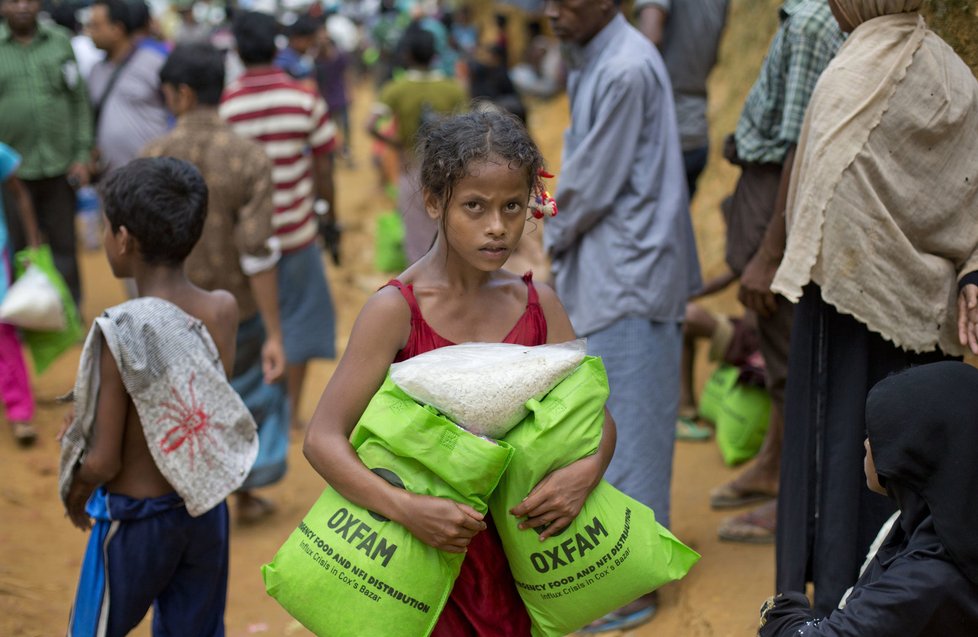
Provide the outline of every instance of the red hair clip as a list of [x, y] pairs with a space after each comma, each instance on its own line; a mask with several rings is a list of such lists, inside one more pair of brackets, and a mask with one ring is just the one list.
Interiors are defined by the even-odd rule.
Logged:
[[533, 217], [537, 219], [542, 219], [548, 216], [552, 217], [556, 215], [558, 211], [557, 204], [555, 200], [546, 189], [543, 183], [543, 179], [551, 179], [555, 176], [547, 172], [542, 168], [538, 170], [534, 190], [531, 195], [528, 207]]

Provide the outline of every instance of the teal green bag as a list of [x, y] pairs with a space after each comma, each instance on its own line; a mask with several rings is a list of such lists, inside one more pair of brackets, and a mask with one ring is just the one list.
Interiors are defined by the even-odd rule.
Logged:
[[17, 276], [22, 275], [29, 265], [33, 264], [43, 272], [56, 289], [61, 299], [65, 314], [66, 327], [59, 331], [39, 331], [23, 330], [23, 336], [32, 358], [37, 373], [43, 373], [55, 360], [81, 340], [85, 335], [77, 307], [63, 278], [56, 268], [49, 245], [42, 245], [35, 248], [29, 247], [17, 253], [15, 257]]
[[698, 416], [707, 421], [716, 424], [721, 412], [721, 405], [725, 397], [737, 382], [740, 372], [738, 368], [724, 363], [715, 370], [704, 386], [698, 402]]
[[[291, 615], [318, 636], [355, 637], [374, 635], [413, 637], [426, 636], [433, 630], [458, 574], [464, 555], [439, 551], [421, 542], [402, 526], [352, 503], [328, 487], [270, 562], [261, 568], [266, 589]], [[449, 498], [485, 513], [488, 508], [487, 500], [513, 456], [512, 447], [468, 433], [430, 408], [421, 406], [401, 391], [388, 377], [366, 408], [350, 440], [365, 465], [389, 481], [414, 493]]]
[[590, 495], [574, 523], [557, 536], [540, 542], [534, 530], [518, 530], [519, 520], [509, 513], [547, 474], [595, 452], [600, 444], [604, 420], [604, 406], [609, 393], [606, 373], [600, 359], [588, 356], [578, 369], [542, 399], [526, 402], [532, 414], [503, 438], [516, 450], [510, 466], [490, 500], [490, 509], [519, 592], [527, 608], [535, 637], [566, 635], [670, 581], [682, 578], [700, 557], [655, 521], [653, 511], [602, 481]]
[[377, 216], [376, 227], [374, 265], [377, 272], [390, 273], [399, 272], [406, 268], [407, 264], [403, 245], [405, 233], [403, 221], [400, 214], [395, 211], [390, 211]]
[[716, 440], [725, 463], [731, 466], [741, 463], [754, 457], [762, 445], [768, 428], [772, 398], [764, 388], [736, 383], [723, 398], [719, 416], [716, 422]]

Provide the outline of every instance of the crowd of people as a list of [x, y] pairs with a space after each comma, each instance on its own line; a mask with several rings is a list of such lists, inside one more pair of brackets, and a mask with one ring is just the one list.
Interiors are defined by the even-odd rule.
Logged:
[[[676, 437], [701, 438], [691, 372], [695, 338], [711, 338], [716, 359], [751, 360], [772, 401], [766, 436], [758, 455], [735, 479], [712, 490], [709, 505], [720, 510], [759, 504], [724, 521], [717, 533], [726, 541], [776, 544], [776, 595], [762, 609], [760, 635], [967, 635], [978, 630], [978, 549], [968, 532], [973, 500], [976, 372], [960, 361], [966, 351], [978, 355], [978, 178], [978, 80], [959, 57], [917, 14], [921, 0], [785, 0], [766, 56], [722, 154], [741, 174], [721, 209], [726, 226], [725, 273], [704, 283], [689, 208], [710, 154], [707, 85], [727, 19], [729, 0], [546, 0], [529, 23], [524, 51], [515, 50], [506, 11], [480, 31], [468, 3], [352, 2], [283, 14], [229, 7], [220, 17], [178, 4], [167, 21], [140, 0], [95, 0], [84, 9], [65, 3], [43, 9], [40, 0], [0, 0], [0, 251], [0, 300], [12, 277], [9, 259], [20, 248], [47, 243], [75, 303], [82, 301], [75, 219], [81, 191], [96, 185], [102, 199], [102, 242], [112, 269], [134, 299], [100, 315], [84, 347], [70, 415], [62, 432], [61, 494], [71, 523], [92, 532], [69, 625], [70, 635], [126, 635], [154, 607], [153, 634], [223, 635], [228, 564], [229, 496], [237, 523], [255, 524], [275, 513], [277, 505], [256, 491], [284, 479], [290, 432], [305, 430], [304, 455], [331, 488], [441, 550], [468, 554], [433, 635], [529, 635], [529, 622], [492, 521], [466, 505], [400, 490], [362, 464], [348, 438], [392, 363], [458, 342], [507, 342], [531, 346], [587, 338], [587, 352], [602, 359], [611, 389], [599, 451], [548, 475], [512, 513], [544, 540], [566, 527], [602, 478], [655, 512], [656, 520], [668, 528]], [[366, 301], [309, 425], [297, 415], [310, 361], [336, 357], [337, 323], [322, 252], [340, 260], [336, 164], [352, 166], [350, 77], [374, 81], [377, 98], [363, 127], [374, 141], [381, 184], [395, 192], [408, 267]], [[17, 441], [32, 444], [34, 403], [17, 331], [0, 323], [0, 395]], [[526, 127], [528, 107], [565, 89], [570, 107], [554, 208], [546, 189], [545, 160]], [[580, 628], [585, 635], [628, 629], [653, 620], [660, 600], [654, 591]], [[541, 220], [548, 271], [523, 274], [505, 270], [533, 216]], [[733, 321], [706, 312], [694, 300], [736, 283], [745, 314]]]

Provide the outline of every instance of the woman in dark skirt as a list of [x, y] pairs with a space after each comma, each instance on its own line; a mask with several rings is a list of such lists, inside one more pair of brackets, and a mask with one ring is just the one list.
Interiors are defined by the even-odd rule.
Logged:
[[[967, 284], [967, 274], [978, 269], [978, 164], [978, 82], [963, 61], [915, 13], [922, 0], [828, 0], [841, 29], [852, 33], [821, 77], [810, 102], [796, 155], [787, 211], [787, 245], [771, 289], [796, 303], [786, 393], [786, 410], [777, 531], [777, 591], [805, 592], [807, 582], [814, 582], [815, 616], [826, 616], [858, 577], [858, 569], [880, 526], [893, 511], [893, 502], [866, 489], [862, 468], [866, 394], [875, 383], [896, 371], [960, 354], [969, 336], [957, 333], [959, 280], [962, 284], [961, 300], [974, 296], [978, 288]], [[965, 313], [963, 329], [976, 333], [968, 319], [977, 309]]]

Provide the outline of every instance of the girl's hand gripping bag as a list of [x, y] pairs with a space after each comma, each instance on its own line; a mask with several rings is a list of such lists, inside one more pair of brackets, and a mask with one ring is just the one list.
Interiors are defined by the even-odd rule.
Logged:
[[[383, 636], [423, 637], [430, 634], [451, 591], [465, 554], [444, 553], [421, 542], [402, 526], [350, 502], [328, 487], [272, 560], [261, 568], [267, 592], [301, 623], [318, 636], [341, 637]], [[509, 444], [490, 441], [465, 431], [429, 407], [420, 406], [388, 378], [370, 402], [350, 439], [363, 463], [390, 482], [415, 493], [453, 499], [486, 513], [488, 495], [496, 486], [513, 453]]]
[[516, 450], [510, 466], [490, 500], [490, 508], [520, 594], [532, 619], [532, 632], [535, 637], [566, 635], [670, 581], [682, 578], [700, 557], [655, 521], [653, 511], [602, 481], [591, 494], [574, 522], [560, 534], [541, 543], [533, 530], [518, 530], [519, 520], [509, 513], [546, 475], [598, 450], [604, 421], [604, 406], [609, 392], [606, 374], [600, 359], [588, 356], [578, 369], [539, 401], [528, 400], [530, 415], [504, 438]]

